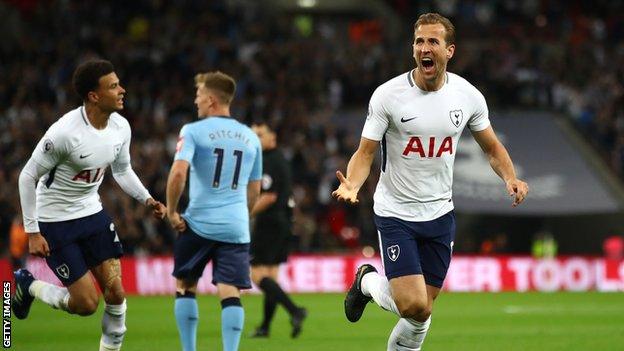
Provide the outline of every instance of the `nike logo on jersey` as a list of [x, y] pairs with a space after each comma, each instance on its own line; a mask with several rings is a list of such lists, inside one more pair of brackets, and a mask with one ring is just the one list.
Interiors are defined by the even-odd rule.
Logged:
[[419, 117], [406, 118], [402, 117], [400, 121], [403, 123], [410, 121], [417, 118]]
[[81, 158], [79, 159], [83, 159], [90, 156], [91, 155], [93, 154], [82, 155], [82, 153], [79, 157]]

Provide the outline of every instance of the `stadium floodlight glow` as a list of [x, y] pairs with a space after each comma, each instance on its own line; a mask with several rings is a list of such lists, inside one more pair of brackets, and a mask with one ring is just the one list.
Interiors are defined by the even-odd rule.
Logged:
[[297, 3], [300, 7], [307, 8], [311, 8], [316, 6], [317, 4], [317, 0], [298, 0]]

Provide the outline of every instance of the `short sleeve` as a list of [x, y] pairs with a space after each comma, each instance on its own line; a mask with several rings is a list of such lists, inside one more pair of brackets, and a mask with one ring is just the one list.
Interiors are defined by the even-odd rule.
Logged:
[[32, 154], [32, 159], [38, 164], [47, 169], [51, 169], [60, 163], [68, 155], [70, 148], [68, 137], [64, 134], [59, 125], [55, 124], [54, 123], [39, 142]]
[[470, 130], [475, 132], [485, 130], [490, 124], [488, 107], [484, 97], [479, 91], [475, 89], [475, 95], [473, 100], [474, 106], [474, 111], [470, 118], [468, 122], [468, 126]]
[[381, 140], [388, 127], [389, 121], [388, 113], [384, 105], [384, 98], [382, 93], [378, 87], [373, 94], [369, 102], [368, 112], [361, 136], [371, 140], [377, 141]]
[[263, 158], [262, 152], [261, 145], [259, 141], [256, 136], [256, 154], [252, 169], [249, 180], [254, 181], [262, 179], [262, 174], [263, 170], [262, 163], [262, 156]]
[[186, 125], [181, 129], [176, 147], [176, 152], [173, 160], [183, 160], [191, 163], [194, 155], [195, 149], [195, 142], [189, 126]]

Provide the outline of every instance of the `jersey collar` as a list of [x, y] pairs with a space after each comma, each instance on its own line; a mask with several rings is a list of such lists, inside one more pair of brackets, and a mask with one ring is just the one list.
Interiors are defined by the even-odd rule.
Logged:
[[[416, 70], [414, 69], [413, 69], [407, 73], [407, 77], [410, 87], [415, 87], [416, 85], [413, 79], [413, 72]], [[448, 72], [445, 72], [445, 84], [448, 84], [449, 79]]]
[[83, 104], [80, 108], [80, 110], [81, 116], [84, 122], [88, 127], [90, 124], [87, 118], [86, 119], [85, 107]]

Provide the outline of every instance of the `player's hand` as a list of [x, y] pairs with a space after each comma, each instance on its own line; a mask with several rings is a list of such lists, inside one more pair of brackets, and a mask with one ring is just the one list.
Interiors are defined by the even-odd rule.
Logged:
[[529, 187], [527, 183], [521, 180], [515, 178], [506, 182], [506, 187], [508, 192], [510, 196], [514, 196], [514, 200], [511, 206], [515, 207], [522, 203], [529, 191]]
[[45, 238], [39, 233], [28, 233], [29, 243], [29, 253], [35, 256], [44, 258], [50, 255], [50, 251], [49, 246]]
[[149, 198], [146, 202], [146, 206], [148, 206], [153, 212], [153, 216], [157, 219], [162, 219], [165, 217], [166, 213], [166, 206], [162, 203], [153, 199], [154, 198]]
[[182, 218], [178, 212], [173, 212], [175, 213], [169, 213], [167, 214], [168, 218], [169, 221], [174, 230], [178, 231], [179, 232], [184, 232], [186, 229], [186, 223], [183, 218]]
[[345, 178], [343, 174], [339, 171], [337, 171], [336, 174], [337, 177], [340, 182], [339, 188], [332, 192], [332, 196], [336, 198], [336, 199], [340, 201], [344, 201], [351, 204], [355, 204], [359, 202], [357, 198], [357, 194], [359, 189], [355, 189], [351, 182]]

